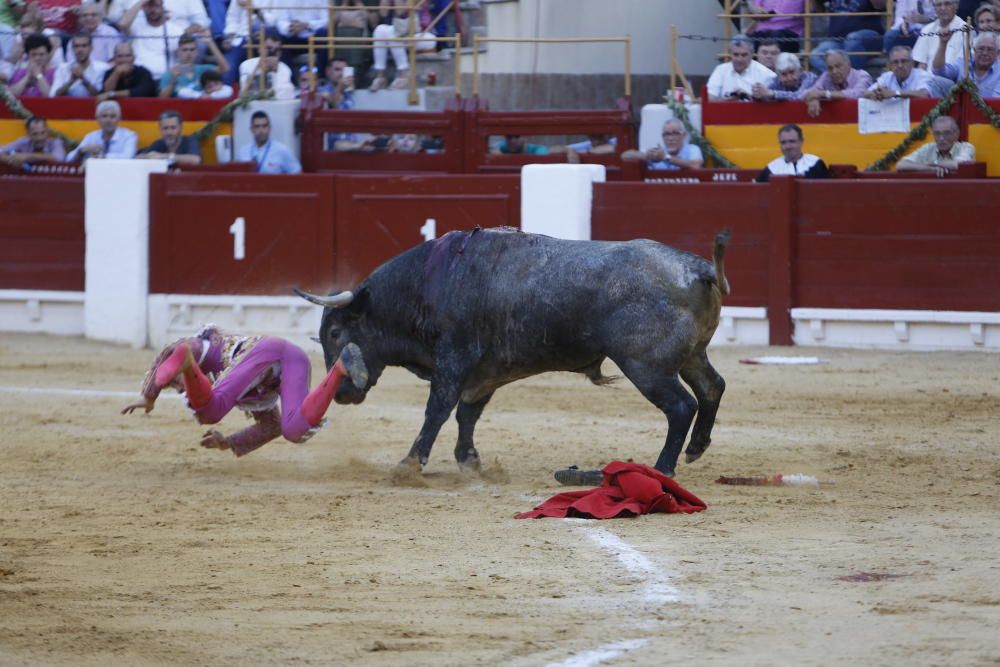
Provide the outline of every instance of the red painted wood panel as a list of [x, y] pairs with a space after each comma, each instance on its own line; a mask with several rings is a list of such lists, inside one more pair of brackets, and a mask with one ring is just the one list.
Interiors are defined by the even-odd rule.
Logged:
[[[815, 118], [808, 116], [805, 103], [797, 101], [770, 103], [716, 102], [708, 102], [706, 97], [702, 102], [702, 122], [706, 125], [780, 125], [790, 123], [805, 125], [816, 123], [845, 124], [857, 123], [857, 100], [839, 100], [823, 103], [820, 115]], [[931, 98], [910, 100], [910, 112], [911, 122], [918, 122], [941, 100]], [[957, 105], [952, 108], [951, 115], [958, 118], [959, 112]]]
[[592, 238], [599, 240], [624, 240], [648, 238], [710, 259], [714, 235], [724, 227], [732, 228], [732, 240], [726, 254], [726, 274], [732, 288], [732, 294], [725, 299], [726, 305], [759, 307], [767, 304], [770, 243], [769, 220], [769, 186], [757, 184], [674, 184], [606, 183], [595, 184], [592, 223]]
[[0, 201], [2, 205], [0, 216], [0, 289], [26, 289], [82, 291], [84, 287], [85, 230], [84, 225], [84, 184], [82, 179], [74, 178], [0, 176]]
[[347, 288], [354, 286], [385, 261], [426, 240], [421, 230], [429, 218], [436, 221], [436, 238], [452, 230], [467, 230], [475, 227], [520, 226], [520, 179], [516, 176], [413, 176], [388, 177], [364, 176], [337, 176], [337, 231], [336, 280], [338, 287]]
[[[150, 289], [151, 293], [290, 295], [293, 285], [317, 291], [333, 287], [334, 227], [334, 177], [311, 175], [282, 176], [249, 174], [167, 174], [153, 176], [151, 182], [150, 251]], [[239, 217], [245, 220], [245, 259], [234, 257], [236, 237], [229, 229]]]
[[1000, 294], [995, 287], [1000, 281], [1000, 227], [996, 224], [1000, 182], [982, 181], [926, 181], [887, 183], [864, 182], [860, 183], [802, 182], [797, 207], [797, 258], [793, 278], [797, 306], [809, 307], [1000, 311]]
[[[122, 108], [122, 115], [125, 120], [157, 120], [162, 112], [168, 110], [175, 110], [181, 113], [185, 121], [208, 121], [214, 118], [229, 100], [189, 100], [174, 98], [120, 98], [116, 100]], [[50, 119], [94, 119], [97, 102], [95, 98], [60, 97], [56, 98], [38, 97], [26, 97], [19, 100], [32, 114]], [[0, 104], [0, 118], [21, 118], [12, 113], [5, 105]]]

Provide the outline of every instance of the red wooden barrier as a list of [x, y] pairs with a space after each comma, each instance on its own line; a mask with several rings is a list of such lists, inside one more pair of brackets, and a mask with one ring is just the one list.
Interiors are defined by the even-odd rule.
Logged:
[[85, 242], [84, 215], [84, 182], [78, 178], [3, 176], [0, 180], [0, 201], [2, 205], [0, 216], [0, 289], [26, 289], [82, 291], [84, 287], [84, 264]]
[[[230, 100], [189, 100], [173, 98], [130, 98], [116, 98], [122, 109], [122, 118], [128, 121], [157, 120], [162, 112], [168, 110], [179, 111], [185, 121], [208, 121], [213, 119]], [[19, 100], [32, 114], [49, 119], [94, 119], [97, 102], [95, 98], [60, 97], [56, 98], [38, 97], [24, 97]], [[0, 103], [0, 118], [20, 118]], [[98, 129], [95, 121], [94, 129]]]
[[995, 214], [1000, 185], [994, 181], [949, 181], [925, 180], [892, 184], [869, 182], [802, 181], [797, 184], [800, 194], [796, 202], [796, 233], [797, 255], [792, 278], [795, 287], [796, 305], [805, 307], [915, 309], [1000, 312], [1000, 263], [1000, 233]]
[[[520, 226], [520, 179], [515, 176], [476, 177], [469, 176], [427, 175], [390, 177], [366, 176], [337, 176], [336, 201], [336, 285], [342, 288], [352, 287], [385, 261], [429, 238], [439, 237], [451, 230], [466, 230], [475, 227]], [[432, 230], [428, 220], [434, 221]]]
[[726, 305], [760, 307], [769, 304], [770, 234], [770, 187], [762, 184], [729, 184], [724, 186], [708, 184], [676, 184], [604, 183], [594, 185], [592, 224], [592, 238], [599, 240], [627, 240], [639, 238], [650, 238], [709, 259], [715, 233], [728, 226], [733, 229], [733, 239], [726, 258], [726, 272], [734, 291], [726, 300]]
[[[301, 149], [303, 169], [308, 172], [335, 171], [353, 172], [362, 171], [396, 172], [433, 171], [445, 173], [460, 173], [464, 170], [462, 146], [464, 116], [457, 103], [452, 103], [444, 112], [304, 110], [301, 117], [302, 132]], [[324, 136], [328, 134], [369, 134], [380, 136], [399, 134], [414, 134], [426, 137], [438, 137], [444, 140], [444, 149], [436, 153], [423, 152], [411, 153], [376, 151], [324, 151]]]
[[[246, 174], [165, 174], [151, 176], [150, 213], [150, 291], [154, 293], [212, 294], [289, 294], [292, 287], [298, 285], [318, 286], [333, 284], [334, 226], [334, 177], [314, 175], [285, 176]], [[244, 257], [238, 252], [241, 238], [244, 246]]]

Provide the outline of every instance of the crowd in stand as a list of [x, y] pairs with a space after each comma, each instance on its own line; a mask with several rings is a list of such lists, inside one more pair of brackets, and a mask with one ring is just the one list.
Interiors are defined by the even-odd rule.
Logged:
[[[124, 0], [0, 0], [0, 83], [7, 83], [17, 97], [45, 96], [226, 98], [239, 86], [265, 85], [280, 99], [297, 96], [303, 73], [316, 76], [327, 68], [328, 48], [316, 48], [312, 69], [304, 46], [311, 37], [325, 39], [332, 20], [335, 38], [373, 37], [379, 39], [370, 50], [356, 43], [337, 46], [335, 56], [353, 68], [357, 81], [367, 81], [370, 68], [371, 90], [405, 87], [410, 63], [403, 43], [387, 41], [417, 33], [419, 50], [426, 51], [446, 44], [429, 39], [445, 35], [449, 27], [447, 17], [433, 25], [433, 33], [421, 32], [448, 4], [448, 0], [424, 0], [417, 8], [412, 23], [407, 0]], [[248, 59], [249, 47], [257, 51], [261, 35], [267, 36], [263, 56]], [[387, 74], [390, 54], [394, 62], [396, 77], [390, 83]], [[208, 90], [201, 79], [209, 70], [220, 76], [210, 76]]]

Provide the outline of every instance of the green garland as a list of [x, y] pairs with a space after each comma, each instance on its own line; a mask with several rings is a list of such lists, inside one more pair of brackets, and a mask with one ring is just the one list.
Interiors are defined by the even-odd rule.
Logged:
[[266, 91], [260, 91], [250, 92], [235, 99], [225, 105], [214, 118], [201, 128], [190, 135], [199, 142], [201, 142], [213, 135], [221, 123], [230, 123], [236, 110], [246, 107], [252, 102], [264, 99], [269, 99], [273, 97], [273, 91], [268, 90]]
[[671, 97], [664, 96], [664, 100], [675, 116], [681, 122], [688, 133], [692, 142], [698, 146], [706, 156], [710, 158], [715, 165], [721, 168], [727, 168], [734, 169], [738, 166], [720, 154], [712, 145], [691, 123], [686, 107]]
[[[273, 91], [259, 91], [248, 93], [237, 98], [228, 103], [203, 127], [191, 134], [199, 143], [210, 137], [218, 128], [220, 124], [230, 122], [236, 110], [243, 108], [255, 101], [273, 97]], [[35, 114], [29, 110], [13, 95], [5, 84], [0, 83], [0, 98], [10, 112], [26, 120]], [[79, 142], [58, 131], [50, 129], [50, 134], [63, 142], [68, 150], [74, 149]]]
[[[0, 83], [0, 98], [3, 102], [10, 112], [26, 120], [34, 115], [32, 112], [22, 105], [20, 101], [10, 91], [7, 85]], [[69, 151], [75, 148], [79, 143], [61, 132], [50, 129], [50, 134], [54, 137], [60, 139]]]

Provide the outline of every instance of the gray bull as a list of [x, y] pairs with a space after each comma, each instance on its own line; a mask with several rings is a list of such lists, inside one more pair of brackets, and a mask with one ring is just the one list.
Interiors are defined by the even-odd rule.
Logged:
[[[599, 386], [612, 380], [601, 373], [603, 359], [611, 359], [646, 398], [667, 416], [669, 433], [654, 467], [672, 477], [686, 436], [697, 413], [686, 455], [688, 463], [698, 459], [708, 446], [725, 382], [708, 361], [706, 348], [719, 322], [722, 296], [729, 292], [722, 265], [729, 232], [721, 232], [715, 239], [712, 262], [649, 240], [622, 242], [566, 241], [505, 228], [478, 230], [454, 232], [412, 248], [379, 267], [354, 290], [323, 297], [296, 290], [305, 299], [325, 307], [319, 334], [328, 369], [348, 342], [359, 345], [371, 375], [367, 386], [357, 387], [345, 380], [336, 396], [337, 403], [360, 403], [388, 365], [403, 367], [431, 383], [424, 423], [404, 463], [426, 465], [438, 432], [457, 404], [458, 439], [454, 454], [461, 468], [479, 468], [479, 455], [473, 443], [474, 426], [497, 389], [511, 382], [547, 371], [579, 372]], [[684, 389], [679, 377], [694, 391], [695, 399]]]

